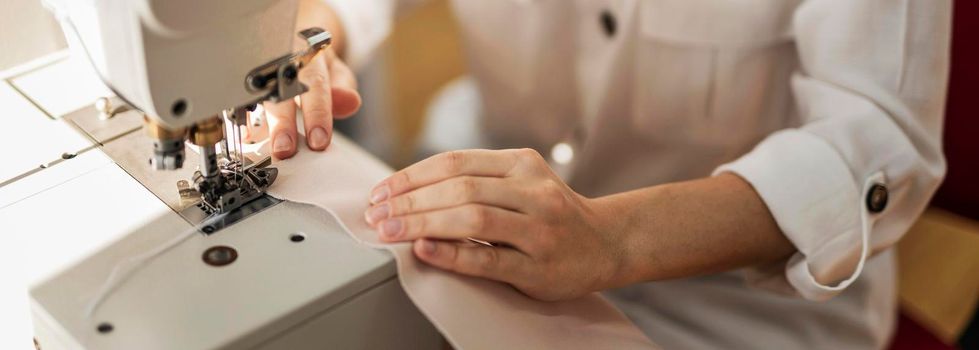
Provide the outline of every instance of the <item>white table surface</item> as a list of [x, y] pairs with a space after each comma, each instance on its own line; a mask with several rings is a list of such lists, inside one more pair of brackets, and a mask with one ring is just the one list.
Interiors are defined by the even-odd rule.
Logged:
[[[89, 139], [58, 118], [91, 103], [99, 96], [105, 96], [107, 89], [90, 73], [78, 68], [78, 62], [59, 54], [41, 59], [0, 73], [0, 106], [4, 107], [0, 120], [0, 183], [36, 169], [41, 165], [61, 159], [63, 153], [78, 153], [77, 157], [66, 160], [0, 187], [0, 274], [4, 280], [0, 284], [0, 333], [0, 349], [33, 349], [27, 287], [48, 277], [70, 264], [115, 240], [147, 219], [174, 213], [93, 145]], [[99, 230], [79, 230], [80, 223], [99, 221]]]

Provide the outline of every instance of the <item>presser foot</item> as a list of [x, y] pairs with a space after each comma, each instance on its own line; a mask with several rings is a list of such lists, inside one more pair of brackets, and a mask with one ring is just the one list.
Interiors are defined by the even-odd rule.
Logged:
[[228, 213], [264, 195], [267, 190], [275, 180], [278, 172], [276, 168], [250, 166], [242, 167], [240, 161], [232, 161], [221, 165], [219, 173], [211, 177], [206, 177], [199, 171], [195, 172], [193, 178], [194, 186], [199, 195], [200, 200], [196, 206], [209, 215], [216, 214]]

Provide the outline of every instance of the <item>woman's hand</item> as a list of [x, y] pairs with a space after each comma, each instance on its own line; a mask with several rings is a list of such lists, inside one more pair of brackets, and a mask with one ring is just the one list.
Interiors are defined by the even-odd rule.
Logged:
[[[267, 102], [263, 105], [267, 123], [255, 123], [254, 116], [249, 120], [246, 141], [255, 142], [271, 136], [273, 156], [279, 159], [291, 158], [296, 152], [298, 137], [296, 115], [297, 110], [302, 110], [307, 146], [314, 151], [322, 151], [331, 143], [334, 118], [345, 118], [354, 114], [361, 107], [361, 99], [357, 89], [355, 74], [342, 59], [346, 46], [346, 32], [335, 12], [331, 7], [321, 0], [299, 0], [296, 21], [296, 31], [314, 27], [327, 28], [332, 34], [333, 44], [315, 57], [299, 74], [299, 80], [308, 87], [308, 91], [294, 99], [275, 104]], [[296, 38], [296, 49], [305, 47], [305, 42]]]
[[[463, 274], [507, 282], [533, 298], [545, 300], [569, 299], [614, 286], [624, 248], [614, 229], [605, 224], [612, 218], [597, 203], [574, 192], [553, 173], [544, 159], [532, 149], [494, 151], [486, 150], [454, 151], [433, 156], [394, 174], [377, 185], [371, 193], [371, 206], [365, 214], [367, 221], [379, 231], [382, 242], [414, 241], [413, 250], [418, 258], [433, 266]], [[492, 242], [495, 246], [472, 243], [469, 238]]]
[[329, 47], [319, 54], [300, 71], [299, 80], [308, 87], [308, 91], [294, 99], [273, 103], [266, 102], [263, 106], [267, 124], [261, 123], [256, 126], [251, 120], [248, 124], [248, 133], [246, 140], [253, 142], [266, 138], [267, 133], [271, 138], [273, 156], [279, 159], [291, 158], [296, 152], [298, 136], [296, 112], [301, 109], [303, 117], [307, 145], [311, 150], [322, 151], [331, 143], [334, 118], [347, 118], [359, 109], [361, 102], [354, 73]]

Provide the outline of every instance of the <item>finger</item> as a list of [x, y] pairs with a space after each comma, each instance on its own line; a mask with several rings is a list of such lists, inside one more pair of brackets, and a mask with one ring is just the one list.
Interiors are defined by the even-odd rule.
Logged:
[[507, 178], [462, 176], [449, 179], [396, 196], [369, 208], [366, 215], [369, 223], [373, 224], [390, 216], [398, 216], [454, 207], [466, 204], [480, 204], [524, 212], [523, 208], [531, 202], [527, 198], [526, 191], [518, 182]]
[[298, 139], [296, 121], [296, 106], [292, 98], [275, 103], [267, 102], [263, 104], [265, 109], [266, 121], [269, 125], [271, 137], [273, 156], [278, 159], [286, 159], [292, 157], [296, 152], [296, 140]]
[[423, 238], [452, 239], [464, 239], [470, 237], [486, 241], [500, 243], [506, 243], [512, 246], [520, 247], [526, 240], [530, 221], [526, 215], [495, 207], [473, 204], [422, 213], [391, 217], [380, 222], [377, 226], [382, 241], [389, 242], [408, 241]]
[[461, 274], [500, 281], [516, 285], [528, 275], [527, 271], [533, 262], [530, 258], [521, 252], [510, 248], [463, 244], [452, 242], [423, 239], [414, 242], [413, 251], [419, 259], [435, 267]]
[[332, 96], [330, 86], [330, 73], [326, 66], [324, 54], [319, 54], [307, 64], [300, 72], [299, 79], [309, 90], [300, 96], [307, 143], [310, 149], [318, 151], [324, 150], [330, 143], [332, 136], [333, 115], [332, 108]]
[[456, 176], [465, 176], [504, 177], [516, 165], [516, 158], [513, 152], [476, 149], [446, 152], [428, 158], [397, 172], [377, 185], [371, 192], [370, 203], [377, 203], [391, 197]]
[[362, 100], [357, 88], [357, 83], [355, 75], [351, 69], [340, 59], [333, 58], [329, 64], [330, 76], [334, 118], [340, 119], [349, 117], [358, 111], [362, 104]]

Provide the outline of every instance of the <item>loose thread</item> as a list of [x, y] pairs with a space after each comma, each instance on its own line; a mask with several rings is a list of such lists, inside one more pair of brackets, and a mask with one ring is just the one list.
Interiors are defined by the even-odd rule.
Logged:
[[158, 256], [177, 246], [189, 238], [195, 233], [200, 232], [200, 228], [204, 226], [210, 225], [224, 218], [225, 214], [210, 216], [197, 225], [180, 234], [169, 241], [153, 249], [142, 254], [131, 257], [115, 265], [107, 278], [102, 284], [98, 292], [89, 303], [85, 312], [86, 318], [91, 318], [97, 310], [112, 293], [129, 279], [132, 275]]

